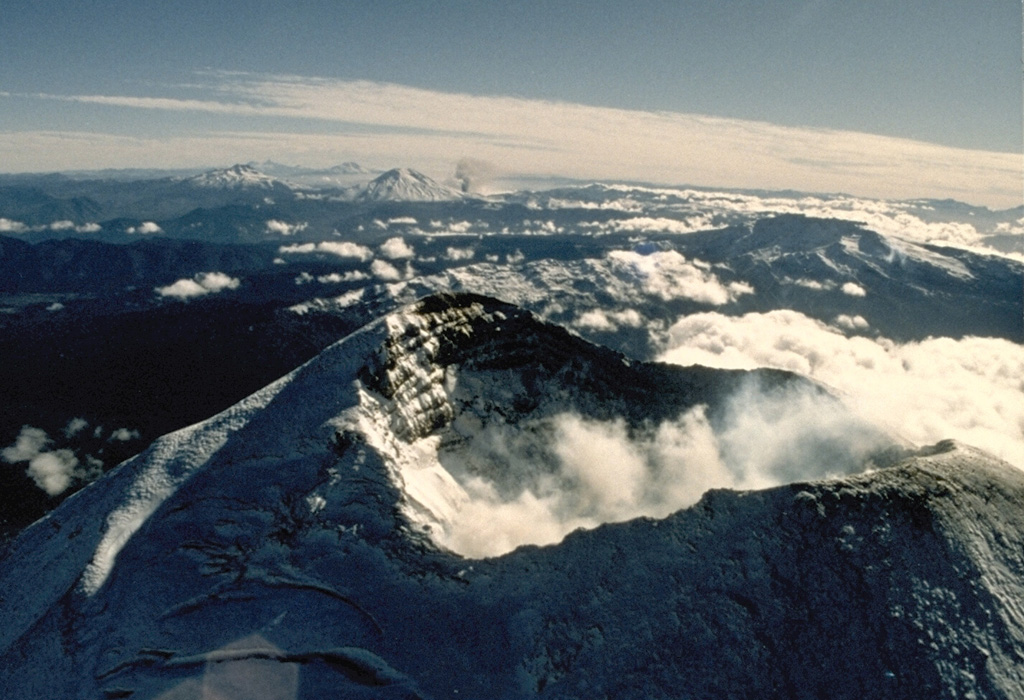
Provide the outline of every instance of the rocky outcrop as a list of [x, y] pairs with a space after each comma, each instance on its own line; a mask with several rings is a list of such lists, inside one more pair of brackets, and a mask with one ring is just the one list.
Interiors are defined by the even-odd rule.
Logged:
[[[634, 363], [540, 322], [517, 308], [478, 296], [425, 299], [348, 337], [296, 371], [214, 418], [158, 440], [151, 448], [76, 495], [17, 539], [0, 565], [0, 695], [19, 698], [402, 697], [578, 698], [749, 697], [1023, 698], [1024, 620], [1024, 475], [983, 452], [950, 442], [919, 451], [887, 469], [757, 491], [711, 490], [693, 506], [660, 518], [639, 518], [572, 533], [556, 546], [519, 548], [505, 556], [469, 559], [439, 547], [409, 505], [445, 477], [436, 456], [465, 434], [468, 419], [498, 414], [511, 427], [565, 407], [642, 428], [644, 412], [668, 415], [699, 402], [712, 406], [739, 374]], [[766, 382], [795, 383], [793, 375], [767, 373]]]

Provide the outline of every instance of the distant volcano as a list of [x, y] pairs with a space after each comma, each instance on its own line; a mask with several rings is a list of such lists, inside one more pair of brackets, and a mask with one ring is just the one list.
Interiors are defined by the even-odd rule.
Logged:
[[367, 184], [356, 196], [356, 201], [371, 202], [397, 201], [414, 202], [426, 202], [449, 201], [462, 199], [464, 195], [458, 190], [442, 185], [425, 175], [414, 170], [405, 168], [397, 168], [385, 172]]

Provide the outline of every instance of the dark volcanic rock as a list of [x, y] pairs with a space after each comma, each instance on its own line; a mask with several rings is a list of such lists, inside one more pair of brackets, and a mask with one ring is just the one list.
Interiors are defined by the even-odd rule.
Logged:
[[[584, 411], [630, 414], [652, 385], [676, 408], [719, 396], [734, 374], [633, 363], [539, 322], [517, 308], [475, 296], [430, 298], [349, 336], [291, 374], [207, 421], [166, 436], [20, 535], [0, 564], [0, 688], [6, 698], [138, 698], [250, 697], [271, 687], [290, 697], [577, 697], [1022, 698], [1024, 645], [1024, 475], [982, 452], [950, 442], [923, 451], [890, 468], [850, 477], [750, 492], [710, 491], [694, 506], [662, 519], [642, 518], [572, 534], [557, 546], [525, 547], [495, 559], [467, 559], [442, 549], [411, 519], [413, 492], [395, 455], [420, 438], [443, 433], [461, 410], [457, 382], [494, 374], [519, 377], [481, 394], [480, 415], [504, 408], [506, 422], [565, 404]], [[771, 379], [784, 385], [791, 376], [775, 372]], [[500, 387], [514, 389], [500, 405]]]

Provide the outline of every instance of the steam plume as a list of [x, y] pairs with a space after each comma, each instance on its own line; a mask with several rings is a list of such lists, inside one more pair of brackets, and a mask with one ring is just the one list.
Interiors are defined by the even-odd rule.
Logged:
[[463, 158], [456, 165], [455, 178], [460, 184], [461, 191], [465, 193], [478, 192], [494, 178], [496, 169], [490, 162], [469, 158]]

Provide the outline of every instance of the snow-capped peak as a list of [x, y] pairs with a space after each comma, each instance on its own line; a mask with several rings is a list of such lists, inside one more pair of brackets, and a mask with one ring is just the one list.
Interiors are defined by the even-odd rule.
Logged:
[[244, 164], [237, 164], [229, 168], [213, 170], [197, 175], [186, 180], [190, 184], [200, 187], [220, 189], [272, 189], [284, 183], [259, 171], [250, 165]]
[[457, 190], [438, 183], [420, 172], [406, 168], [396, 168], [382, 174], [368, 183], [355, 198], [360, 201], [449, 201], [463, 199], [463, 194]]
[[[483, 535], [509, 513], [517, 527], [533, 527], [546, 505], [580, 506], [584, 515], [618, 507], [633, 495], [663, 500], [686, 474], [639, 489], [635, 478], [667, 476], [636, 464], [633, 450], [609, 448], [612, 434], [639, 438], [689, 406], [704, 407], [687, 423], [703, 432], [734, 413], [722, 401], [754, 374], [633, 362], [539, 321], [518, 307], [473, 295], [440, 295], [389, 314], [327, 348], [318, 357], [215, 417], [167, 436], [66, 501], [10, 544], [0, 562], [0, 696], [30, 699], [76, 698], [437, 697], [582, 697], [613, 690], [617, 698], [673, 697], [685, 687], [697, 698], [719, 698], [724, 682], [749, 697], [776, 697], [780, 687], [854, 687], [857, 697], [916, 697], [920, 687], [940, 697], [1018, 697], [1024, 618], [1021, 614], [1024, 474], [978, 450], [948, 442], [911, 454], [895, 467], [760, 491], [709, 490], [693, 507], [572, 533], [557, 547], [522, 547], [504, 556], [467, 559], [436, 543], [460, 508]], [[692, 437], [664, 432], [665, 454], [701, 480], [708, 471], [707, 450], [683, 456]], [[779, 454], [785, 466], [802, 453], [833, 470], [836, 451], [824, 436], [810, 449]], [[792, 374], [761, 370], [762, 385], [776, 392], [804, 382]], [[556, 457], [577, 455], [572, 469], [553, 472], [541, 445], [553, 444]], [[753, 431], [760, 453], [767, 429]]]

